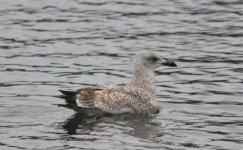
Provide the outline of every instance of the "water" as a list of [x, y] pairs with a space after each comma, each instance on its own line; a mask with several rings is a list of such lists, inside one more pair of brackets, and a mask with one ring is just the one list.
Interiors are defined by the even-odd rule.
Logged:
[[[243, 146], [243, 74], [243, 49], [243, 3], [239, 0], [226, 1], [212, 0], [181, 0], [156, 0], [152, 1], [140, 0], [114, 0], [71, 0], [67, 1], [53, 0], [24, 0], [20, 1], [8, 0], [0, 0], [0, 6], [0, 118], [0, 150], [32, 149], [126, 149], [168, 149], [172, 150], [183, 149], [214, 149], [240, 150]], [[130, 82], [131, 74], [131, 60], [135, 53], [145, 49], [152, 50], [165, 57], [175, 59], [178, 64], [178, 68], [160, 68], [156, 73], [158, 99], [161, 110], [159, 114], [150, 117], [128, 116], [109, 116], [97, 118], [88, 118], [76, 113], [72, 110], [58, 106], [58, 104], [64, 104], [63, 100], [53, 97], [59, 94], [58, 89], [75, 89], [97, 84], [117, 84]]]

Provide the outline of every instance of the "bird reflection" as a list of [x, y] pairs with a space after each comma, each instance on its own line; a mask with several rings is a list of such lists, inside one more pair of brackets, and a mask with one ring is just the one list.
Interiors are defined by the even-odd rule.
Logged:
[[[76, 113], [66, 120], [62, 125], [69, 135], [78, 134], [78, 135], [83, 134], [89, 134], [94, 131], [101, 132], [108, 128], [111, 129], [115, 129], [121, 131], [121, 133], [127, 134], [140, 138], [145, 139], [149, 139], [155, 135], [158, 131], [156, 131], [159, 125], [153, 122], [153, 116], [135, 115], [124, 114], [120, 115], [112, 115], [104, 114], [92, 115], [88, 115], [82, 112], [78, 111], [74, 108], [70, 107], [75, 110], [76, 110]], [[69, 107], [71, 106], [64, 106], [62, 107], [66, 107], [71, 108]]]

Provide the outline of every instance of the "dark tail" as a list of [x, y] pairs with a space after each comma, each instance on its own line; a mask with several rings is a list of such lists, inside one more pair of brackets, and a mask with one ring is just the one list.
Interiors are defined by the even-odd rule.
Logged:
[[103, 115], [104, 113], [104, 112], [97, 108], [84, 108], [77, 106], [76, 99], [76, 94], [78, 94], [74, 91], [70, 91], [58, 90], [64, 95], [59, 96], [55, 96], [59, 98], [65, 99], [65, 100], [67, 104], [58, 104], [58, 106], [60, 106], [74, 110], [79, 113], [92, 115]]
[[70, 91], [58, 90], [64, 95], [62, 95], [58, 98], [62, 98], [65, 99], [68, 104], [72, 104], [77, 105], [76, 100], [76, 92], [74, 91]]

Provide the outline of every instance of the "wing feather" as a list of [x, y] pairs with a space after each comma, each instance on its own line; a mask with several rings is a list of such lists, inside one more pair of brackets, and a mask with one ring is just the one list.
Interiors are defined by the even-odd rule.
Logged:
[[98, 108], [102, 110], [103, 111], [110, 113], [120, 113], [131, 112], [137, 111], [135, 112], [141, 111], [138, 109], [145, 109], [155, 107], [148, 103], [151, 99], [152, 102], [153, 95], [147, 92], [140, 88], [136, 88], [129, 86], [103, 86], [101, 87], [91, 87], [80, 89], [77, 91], [76, 100], [77, 105], [81, 107], [90, 108]]

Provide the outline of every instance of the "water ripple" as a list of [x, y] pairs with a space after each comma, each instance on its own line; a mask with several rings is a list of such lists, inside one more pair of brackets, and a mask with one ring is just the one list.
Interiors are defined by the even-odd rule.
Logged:
[[[0, 32], [0, 72], [0, 121], [1, 149], [153, 149], [224, 149], [241, 150], [243, 141], [243, 112], [242, 92], [243, 86], [242, 48], [243, 34], [242, 25], [243, 5], [241, 0], [227, 1], [212, 0], [194, 1], [163, 1], [157, 0], [151, 1], [139, 0], [129, 1], [93, 0], [47, 1], [33, 1], [29, 0], [17, 1], [1, 0], [0, 5]], [[157, 90], [161, 112], [148, 118], [139, 116], [106, 116], [94, 118], [86, 117], [67, 108], [57, 106], [65, 106], [63, 101], [55, 97], [59, 94], [57, 89], [74, 89], [99, 84], [117, 84], [128, 83], [131, 77], [131, 61], [135, 53], [147, 49], [156, 51], [162, 56], [174, 59], [178, 63], [178, 68], [162, 68], [156, 72]]]

